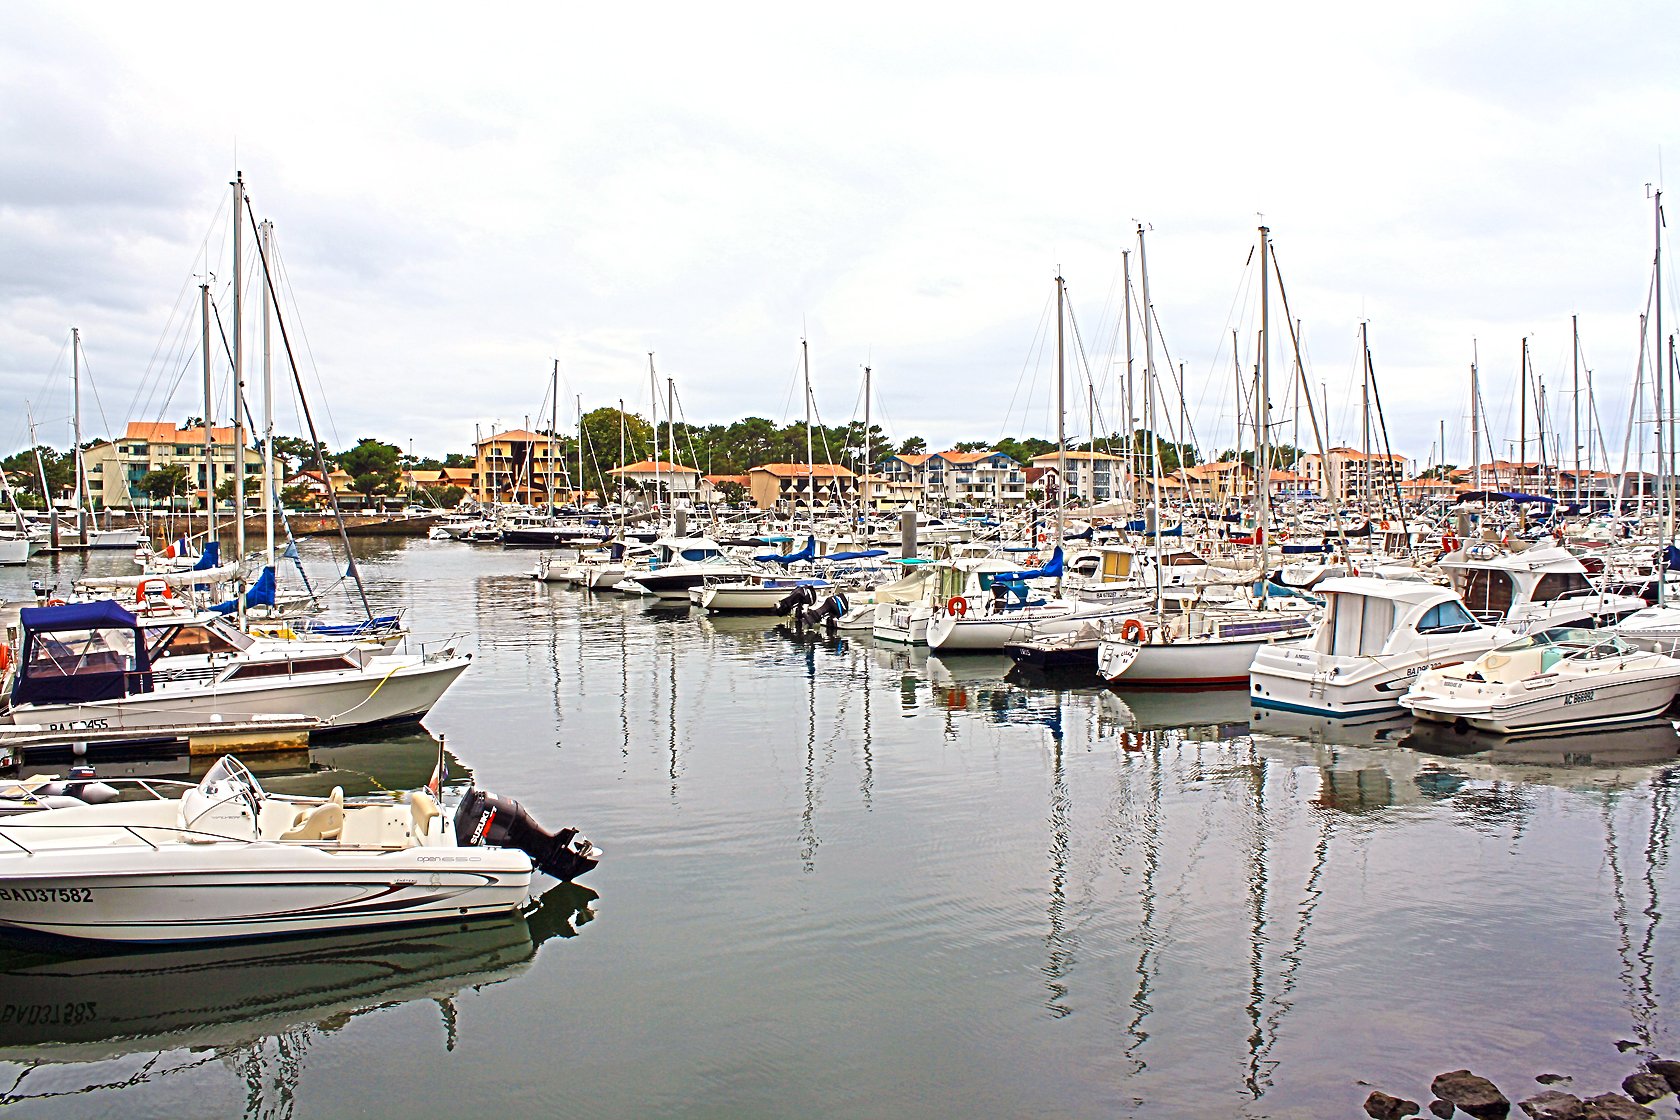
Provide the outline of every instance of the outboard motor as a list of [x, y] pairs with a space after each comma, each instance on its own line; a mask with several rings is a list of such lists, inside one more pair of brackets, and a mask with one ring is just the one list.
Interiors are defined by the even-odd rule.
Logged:
[[516, 800], [469, 788], [455, 811], [456, 845], [463, 847], [482, 845], [519, 849], [529, 855], [536, 868], [562, 882], [568, 882], [595, 867], [601, 854], [589, 840], [570, 827], [552, 835], [538, 825]]
[[[801, 628], [823, 625], [831, 632], [837, 628], [838, 620], [845, 610], [845, 601], [843, 596], [837, 593], [824, 599], [821, 603], [802, 606], [797, 613], [797, 618]], [[812, 591], [811, 587], [803, 590]], [[812, 599], [816, 598], [813, 590]]]
[[815, 589], [808, 585], [799, 585], [777, 604], [777, 613], [784, 615], [809, 607], [815, 603]]

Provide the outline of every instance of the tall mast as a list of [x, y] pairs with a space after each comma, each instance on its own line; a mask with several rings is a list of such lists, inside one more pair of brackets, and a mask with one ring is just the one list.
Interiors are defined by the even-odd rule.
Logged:
[[[1065, 281], [1059, 274], [1055, 279], [1057, 298], [1057, 325], [1056, 348], [1057, 378], [1057, 437], [1058, 469], [1056, 543], [1060, 548], [1065, 518], [1065, 505], [1067, 485], [1065, 415], [1064, 354], [1064, 327]], [[1094, 483], [1094, 462], [1092, 468], [1092, 478]]]
[[[214, 500], [214, 467], [212, 425], [214, 401], [214, 389], [212, 370], [209, 289], [208, 284], [201, 284], [202, 362], [203, 367], [204, 409], [203, 419], [205, 488], [207, 524], [206, 543], [217, 539], [217, 531]], [[324, 482], [330, 489], [331, 481], [328, 477]]]
[[871, 369], [867, 364], [864, 368], [864, 383], [863, 474], [861, 481], [860, 516], [864, 525], [865, 544], [867, 541], [867, 524], [869, 501], [868, 482], [871, 465], [871, 443], [870, 429], [871, 415], [870, 406], [871, 384]]
[[625, 438], [626, 420], [624, 412], [624, 402], [622, 397], [619, 401], [620, 422], [619, 427], [619, 452], [618, 457], [620, 469], [619, 476], [620, 485], [619, 490], [619, 500], [621, 520], [622, 525], [625, 483], [625, 476], [622, 470], [625, 464]]
[[89, 540], [85, 504], [83, 496], [86, 489], [85, 466], [83, 461], [79, 377], [79, 328], [72, 327], [73, 383], [73, 432], [75, 467], [75, 498], [77, 509], [78, 540], [81, 547], [86, 548]]
[[[1155, 610], [1158, 617], [1162, 608], [1162, 576], [1160, 560], [1160, 520], [1161, 512], [1159, 478], [1159, 441], [1155, 428], [1152, 305], [1149, 297], [1144, 229], [1140, 222], [1137, 229], [1140, 270], [1140, 294], [1144, 324], [1145, 358], [1145, 413], [1146, 427], [1149, 434], [1149, 457], [1147, 461], [1154, 521], [1153, 532], [1155, 555]], [[1146, 518], [1146, 529], [1150, 527]]]
[[1663, 427], [1666, 421], [1663, 403], [1665, 391], [1672, 397], [1671, 386], [1666, 385], [1664, 354], [1666, 349], [1662, 321], [1662, 307], [1661, 234], [1663, 222], [1661, 203], [1662, 192], [1659, 186], [1654, 193], [1654, 273], [1656, 370], [1654, 380], [1657, 387], [1657, 474], [1659, 482], [1659, 500], [1664, 502], [1664, 537], [1659, 551], [1658, 578], [1659, 602], [1666, 574], [1662, 558], [1666, 558], [1666, 546], [1673, 541], [1673, 504], [1669, 492], [1672, 484], [1664, 457]]
[[1136, 485], [1136, 420], [1134, 399], [1132, 336], [1132, 311], [1129, 260], [1131, 250], [1123, 250], [1123, 296], [1126, 366], [1125, 389], [1125, 414], [1128, 467], [1132, 484], [1129, 498], [1135, 499], [1141, 494]]
[[1578, 326], [1578, 315], [1572, 313], [1572, 405], [1573, 421], [1572, 441], [1574, 445], [1574, 484], [1573, 491], [1574, 501], [1579, 504], [1581, 497], [1581, 448], [1579, 362], [1579, 354], [1580, 348]]
[[815, 527], [815, 509], [816, 489], [814, 467], [814, 446], [812, 436], [812, 399], [809, 366], [808, 341], [802, 337], [801, 342], [804, 396], [805, 426], [807, 449], [807, 493], [808, 505], [813, 531]]
[[1269, 391], [1269, 314], [1268, 254], [1269, 228], [1260, 226], [1261, 319], [1258, 394], [1259, 398], [1256, 405], [1257, 455], [1256, 479], [1259, 490], [1256, 534], [1259, 539], [1259, 566], [1262, 576], [1260, 581], [1262, 607], [1266, 602], [1269, 541], [1270, 412]]
[[1472, 487], [1479, 492], [1482, 488], [1480, 450], [1479, 410], [1480, 406], [1478, 376], [1478, 365], [1473, 342], [1473, 358], [1470, 368], [1471, 411], [1470, 420]]
[[654, 505], [657, 506], [659, 499], [660, 455], [657, 378], [654, 366], [654, 354], [649, 351], [650, 397], [650, 404], [653, 435], [654, 465]]
[[1519, 379], [1519, 414], [1520, 418], [1518, 458], [1514, 474], [1518, 481], [1517, 486], [1522, 486], [1526, 470], [1527, 397], [1528, 389], [1528, 340], [1526, 336], [1522, 339], [1522, 348]]
[[575, 503], [580, 509], [586, 499], [585, 494], [584, 463], [584, 448], [585, 434], [583, 422], [583, 412], [581, 402], [581, 394], [576, 394], [576, 405], [578, 429], [577, 492]]
[[556, 476], [558, 383], [558, 358], [553, 360], [551, 379], [551, 420], [550, 424], [546, 487], [550, 518], [555, 517], [556, 507], [554, 489]]
[[670, 479], [669, 490], [673, 507], [675, 505], [677, 480], [676, 471], [678, 456], [675, 448], [674, 427], [674, 379], [667, 377], [667, 451], [670, 456], [673, 469]]
[[[272, 569], [275, 564], [275, 539], [276, 521], [275, 504], [277, 492], [273, 449], [274, 429], [274, 397], [272, 375], [271, 321], [271, 294], [265, 282], [262, 286], [262, 346], [264, 411], [263, 416], [264, 431], [262, 435], [265, 527], [265, 565]], [[272, 222], [265, 220], [260, 227], [259, 251], [266, 267], [271, 253], [273, 226]]]
[[[244, 191], [242, 172], [238, 172], [232, 185], [234, 189], [233, 289], [232, 339], [233, 376], [231, 405], [233, 416], [233, 455], [235, 523], [235, 558], [242, 561], [245, 551], [244, 487], [244, 451], [245, 447], [242, 308], [242, 272]], [[243, 621], [245, 608], [244, 596], [237, 597], [239, 618]]]
[[1370, 368], [1368, 338], [1368, 323], [1361, 321], [1362, 355], [1362, 443], [1363, 467], [1361, 487], [1361, 500], [1368, 511], [1370, 502], [1372, 465], [1370, 459], [1371, 451], [1370, 438], [1371, 432], [1369, 410], [1370, 388]]

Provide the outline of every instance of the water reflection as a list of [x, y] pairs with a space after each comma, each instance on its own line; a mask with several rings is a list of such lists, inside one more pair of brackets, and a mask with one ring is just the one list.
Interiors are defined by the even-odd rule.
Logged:
[[[0, 1061], [26, 1064], [0, 1095], [0, 1106], [78, 1095], [109, 1088], [131, 1088], [191, 1065], [224, 1065], [246, 1084], [246, 1116], [290, 1117], [308, 1048], [364, 1015], [420, 999], [436, 1002], [445, 1030], [445, 1050], [454, 1050], [462, 1024], [453, 1000], [464, 989], [499, 983], [522, 973], [550, 938], [572, 938], [593, 917], [594, 890], [576, 884], [555, 885], [518, 916], [462, 924], [360, 932], [329, 937], [79, 956], [11, 952], [0, 954]], [[143, 1065], [113, 1068], [113, 1062], [133, 1056], [146, 1056]]]

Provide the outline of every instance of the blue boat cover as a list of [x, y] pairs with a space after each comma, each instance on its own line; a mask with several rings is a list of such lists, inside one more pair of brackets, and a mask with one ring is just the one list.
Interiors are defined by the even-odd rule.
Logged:
[[993, 577], [993, 583], [1018, 583], [1030, 579], [1059, 577], [1063, 573], [1064, 567], [1063, 549], [1057, 546], [1048, 562], [1039, 569], [1000, 573]]
[[67, 604], [59, 606], [25, 607], [20, 610], [20, 622], [27, 631], [55, 631], [91, 629], [107, 627], [136, 628], [137, 621], [134, 615], [114, 600], [101, 600], [92, 602]]
[[[257, 581], [248, 588], [245, 597], [245, 606], [273, 606], [275, 602], [275, 568], [265, 566]], [[236, 599], [211, 606], [210, 611], [225, 615], [237, 611], [238, 603]]]
[[880, 557], [889, 554], [883, 549], [872, 549], [868, 550], [831, 553], [823, 558], [829, 561], [840, 561]]
[[815, 538], [812, 534], [803, 549], [793, 553], [785, 554], [772, 553], [755, 556], [754, 559], [759, 562], [772, 562], [786, 565], [800, 561], [806, 561], [812, 559], [815, 554]]
[[220, 565], [219, 541], [209, 540], [205, 545], [197, 562], [191, 570], [196, 571], [208, 570]]

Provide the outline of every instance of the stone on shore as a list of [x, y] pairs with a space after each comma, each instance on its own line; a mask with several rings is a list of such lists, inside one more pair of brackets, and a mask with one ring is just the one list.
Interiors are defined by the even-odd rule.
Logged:
[[1584, 1100], [1583, 1120], [1652, 1120], [1656, 1115], [1654, 1111], [1618, 1093], [1607, 1093]]
[[1491, 1081], [1465, 1070], [1457, 1070], [1439, 1075], [1431, 1082], [1431, 1089], [1437, 1097], [1449, 1102], [1478, 1120], [1502, 1120], [1509, 1115], [1510, 1102]]
[[1420, 1107], [1416, 1102], [1400, 1098], [1378, 1091], [1373, 1091], [1364, 1103], [1364, 1108], [1367, 1114], [1377, 1120], [1401, 1120], [1419, 1113]]
[[1456, 1111], [1456, 1106], [1446, 1100], [1436, 1099], [1431, 1101], [1428, 1107], [1430, 1112], [1441, 1120], [1450, 1120]]
[[1551, 1090], [1547, 1090], [1520, 1102], [1517, 1106], [1533, 1120], [1582, 1120], [1585, 1114], [1583, 1102], [1574, 1095]]
[[1627, 1077], [1622, 1083], [1622, 1090], [1637, 1103], [1645, 1104], [1670, 1094], [1673, 1090], [1667, 1079], [1663, 1076], [1654, 1072], [1638, 1072]]
[[1680, 1092], [1680, 1061], [1657, 1059], [1647, 1063], [1647, 1068], [1653, 1073], [1665, 1078], [1673, 1090]]

